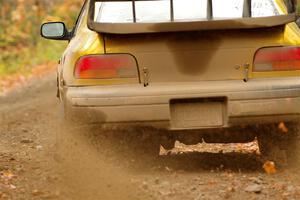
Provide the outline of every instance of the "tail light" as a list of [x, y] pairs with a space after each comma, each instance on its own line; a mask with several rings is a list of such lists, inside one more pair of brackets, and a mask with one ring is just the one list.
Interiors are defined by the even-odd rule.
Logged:
[[258, 72], [279, 71], [293, 71], [300, 70], [300, 47], [271, 47], [269, 48], [263, 48], [257, 51], [254, 61], [254, 67], [253, 71]]
[[80, 79], [103, 79], [124, 78], [134, 78], [138, 77], [138, 72], [137, 63], [136, 59], [132, 56], [128, 54], [104, 54], [102, 55], [90, 55], [84, 56], [79, 59], [76, 64], [75, 71], [75, 78]]

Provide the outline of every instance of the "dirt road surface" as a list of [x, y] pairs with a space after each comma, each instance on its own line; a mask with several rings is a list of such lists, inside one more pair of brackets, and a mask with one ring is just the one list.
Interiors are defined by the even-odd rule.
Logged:
[[117, 146], [109, 137], [109, 131], [95, 128], [90, 131], [84, 128], [80, 131], [62, 126], [62, 119], [58, 101], [56, 97], [55, 77], [51, 75], [44, 78], [34, 80], [27, 85], [0, 98], [0, 199], [34, 200], [41, 199], [115, 200], [153, 199], [166, 200], [238, 199], [300, 199], [300, 177], [297, 169], [283, 169], [272, 175], [268, 175], [263, 171], [256, 144], [214, 145], [203, 144], [195, 146], [185, 146], [178, 143], [176, 148], [169, 152], [161, 150], [161, 156], [154, 162], [142, 162], [112, 153]]

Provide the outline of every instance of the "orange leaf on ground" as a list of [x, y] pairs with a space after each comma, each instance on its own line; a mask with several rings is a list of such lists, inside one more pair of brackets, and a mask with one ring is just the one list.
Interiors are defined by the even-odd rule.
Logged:
[[263, 168], [267, 174], [275, 174], [277, 172], [275, 163], [271, 161], [268, 161], [264, 163]]
[[2, 192], [0, 190], [0, 199], [3, 198], [5, 198], [7, 196]]
[[288, 131], [289, 131], [284, 122], [282, 122], [278, 125], [278, 129], [283, 133], [288, 133]]
[[32, 191], [32, 195], [37, 196], [44, 194], [43, 193], [43, 192], [35, 189], [35, 190]]
[[1, 172], [1, 178], [8, 180], [9, 180], [15, 177], [15, 175], [10, 171], [5, 171]]

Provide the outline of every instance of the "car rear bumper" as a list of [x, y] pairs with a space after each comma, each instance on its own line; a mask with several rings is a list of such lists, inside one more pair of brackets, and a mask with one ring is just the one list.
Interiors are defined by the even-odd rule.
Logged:
[[[280, 79], [263, 79], [251, 80], [246, 83], [239, 81], [211, 81], [195, 83], [176, 83], [152, 84], [148, 87], [144, 87], [139, 84], [112, 86], [65, 87], [65, 94], [67, 105], [73, 116], [88, 120], [88, 122], [114, 123], [125, 122], [146, 122], [154, 125], [157, 122], [167, 128], [172, 129], [218, 128], [243, 124], [264, 123], [295, 120], [300, 116], [300, 78], [284, 78]], [[174, 106], [172, 101], [181, 100], [195, 99], [184, 106]], [[187, 115], [189, 117], [193, 115], [186, 123], [178, 124], [175, 120], [185, 121]], [[198, 119], [204, 121], [199, 124], [192, 122]], [[210, 107], [220, 111], [212, 112], [208, 111]], [[219, 123], [213, 124], [214, 119], [219, 121]], [[173, 109], [178, 110], [176, 114], [173, 113]], [[180, 109], [184, 111], [180, 117]], [[183, 104], [175, 104], [180, 105], [185, 104], [183, 100]], [[195, 111], [199, 108], [199, 112]]]

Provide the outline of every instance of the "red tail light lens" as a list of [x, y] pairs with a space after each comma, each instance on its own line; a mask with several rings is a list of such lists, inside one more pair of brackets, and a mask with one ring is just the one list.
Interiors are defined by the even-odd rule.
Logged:
[[256, 72], [279, 71], [291, 71], [300, 70], [300, 47], [272, 47], [270, 48], [265, 48], [258, 50], [258, 51], [255, 56], [254, 63], [254, 69], [252, 69]]
[[102, 79], [123, 78], [134, 78], [138, 77], [138, 72], [137, 63], [136, 59], [132, 56], [128, 54], [105, 54], [103, 55], [90, 55], [84, 56], [79, 59], [76, 64], [75, 71], [75, 78], [80, 79]]

